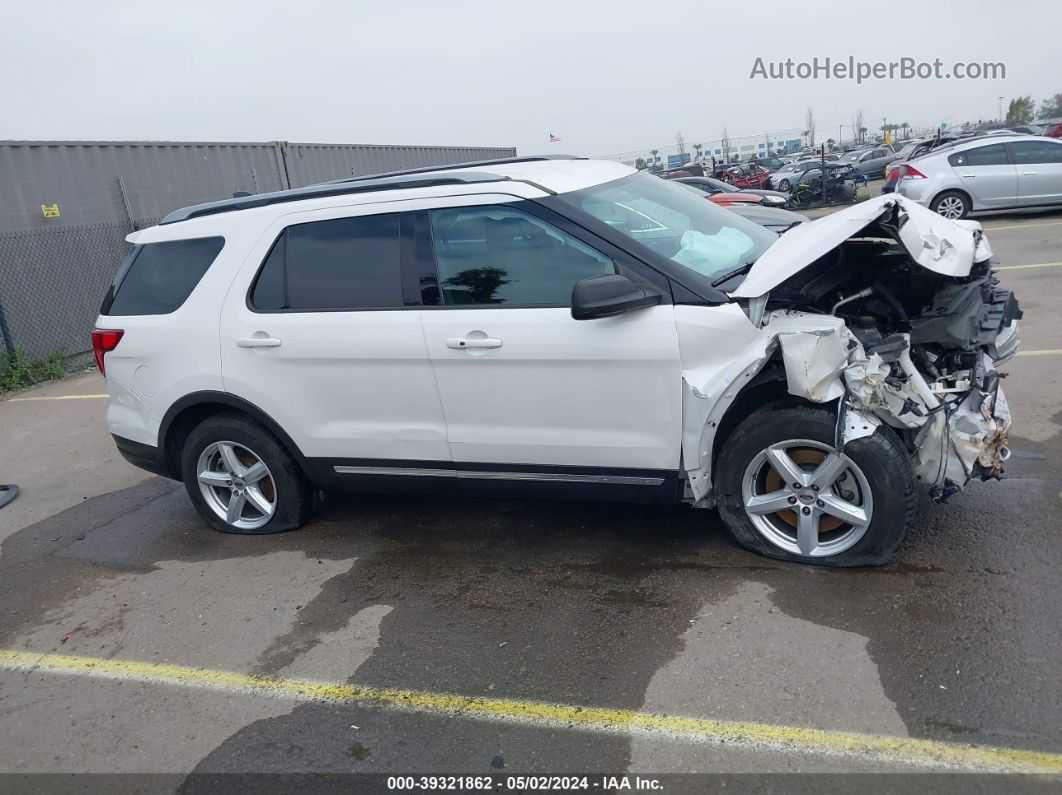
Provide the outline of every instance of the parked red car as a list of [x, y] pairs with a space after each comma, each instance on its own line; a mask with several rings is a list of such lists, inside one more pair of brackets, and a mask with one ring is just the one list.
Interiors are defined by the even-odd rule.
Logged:
[[1053, 138], [1062, 139], [1062, 123], [1059, 123], [1044, 133], [1045, 136]]
[[763, 188], [771, 170], [752, 164], [731, 167], [722, 175], [722, 179], [738, 188], [751, 188], [756, 189]]

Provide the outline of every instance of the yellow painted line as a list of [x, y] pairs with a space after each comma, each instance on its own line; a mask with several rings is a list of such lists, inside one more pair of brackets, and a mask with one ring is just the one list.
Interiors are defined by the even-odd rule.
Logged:
[[1062, 349], [1045, 349], [1042, 350], [1019, 351], [1016, 356], [1036, 356], [1057, 355], [1062, 354]]
[[1048, 263], [1030, 264], [1020, 265], [1000, 266], [994, 269], [996, 270], [1008, 270], [1017, 269], [1040, 268], [1062, 266], [1062, 262], [1052, 262]]
[[982, 227], [987, 231], [995, 231], [1013, 229], [1022, 229], [1036, 227], [1062, 225], [1062, 221], [1057, 222], [1050, 222], [1038, 223], [1020, 224], [1004, 226], [987, 226], [982, 223]]
[[98, 399], [109, 398], [109, 394], [80, 394], [78, 395], [44, 396], [18, 397], [9, 399], [5, 402], [25, 402], [38, 401], [61, 400]]
[[253, 675], [168, 664], [93, 658], [0, 649], [0, 669], [33, 672], [37, 671], [122, 681], [169, 685], [273, 697], [342, 704], [364, 704], [410, 712], [441, 715], [546, 728], [626, 735], [649, 735], [687, 742], [740, 747], [752, 750], [853, 757], [909, 765], [983, 771], [1062, 774], [1062, 754], [848, 732], [641, 712], [632, 710], [577, 706], [543, 702], [261, 677]]

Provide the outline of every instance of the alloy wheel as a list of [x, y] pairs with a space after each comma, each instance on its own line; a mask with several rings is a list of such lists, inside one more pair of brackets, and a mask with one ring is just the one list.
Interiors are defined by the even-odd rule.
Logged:
[[266, 525], [275, 513], [277, 506], [277, 492], [275, 483], [269, 469], [259, 456], [247, 447], [230, 441], [216, 441], [207, 446], [199, 456], [196, 470], [201, 493], [210, 509], [228, 524], [243, 530], [254, 530]]
[[956, 196], [946, 196], [937, 204], [937, 213], [947, 218], [953, 220], [959, 219], [963, 216], [965, 209], [964, 201]]
[[745, 470], [742, 485], [742, 498], [746, 513], [758, 533], [772, 545], [793, 554], [808, 557], [824, 557], [839, 554], [853, 547], [863, 536], [871, 523], [873, 508], [870, 486], [863, 472], [848, 456], [823, 443], [804, 439], [796, 439], [776, 443], [757, 454]]

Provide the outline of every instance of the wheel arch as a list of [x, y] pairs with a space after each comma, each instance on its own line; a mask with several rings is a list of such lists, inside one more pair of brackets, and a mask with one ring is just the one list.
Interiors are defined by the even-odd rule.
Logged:
[[235, 411], [244, 414], [262, 425], [274, 435], [293, 457], [304, 475], [309, 475], [311, 470], [305, 457], [298, 446], [274, 419], [251, 402], [230, 393], [214, 391], [200, 391], [182, 397], [169, 408], [161, 421], [158, 436], [162, 459], [166, 469], [174, 479], [181, 480], [180, 452], [183, 441], [194, 428], [204, 420], [219, 413]]
[[788, 393], [787, 380], [784, 366], [778, 358], [774, 358], [767, 366], [762, 369], [750, 383], [744, 386], [725, 412], [720, 420], [713, 440], [710, 460], [713, 480], [719, 455], [728, 438], [740, 423], [758, 409], [772, 402], [790, 402], [795, 405], [800, 404], [816, 405]]

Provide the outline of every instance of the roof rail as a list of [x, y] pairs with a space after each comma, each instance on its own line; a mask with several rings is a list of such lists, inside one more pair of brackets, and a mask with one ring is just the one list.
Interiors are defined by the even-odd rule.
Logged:
[[443, 185], [506, 181], [509, 177], [483, 172], [470, 172], [457, 175], [429, 175], [408, 177], [401, 175], [350, 182], [326, 183], [288, 190], [228, 199], [194, 205], [173, 211], [165, 216], [159, 223], [164, 225], [205, 216], [315, 198], [379, 191]]
[[574, 155], [558, 154], [527, 156], [477, 161], [422, 167], [361, 176], [347, 177], [330, 181], [322, 184], [331, 184], [348, 183], [379, 178], [418, 174], [461, 169], [544, 161], [555, 160], [581, 160], [589, 158]]
[[427, 167], [340, 179], [300, 188], [222, 200], [194, 205], [172, 211], [160, 221], [160, 225], [168, 224], [205, 216], [307, 199], [367, 192], [455, 184], [507, 181], [508, 177], [484, 171], [472, 171], [456, 174], [443, 172], [497, 165], [553, 160], [572, 160], [585, 158], [572, 155], [543, 155], [478, 161]]

